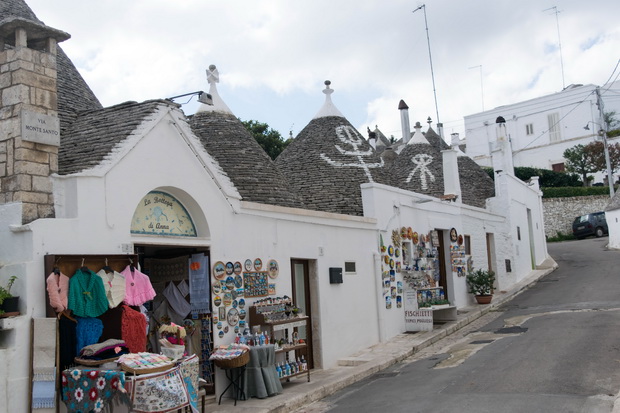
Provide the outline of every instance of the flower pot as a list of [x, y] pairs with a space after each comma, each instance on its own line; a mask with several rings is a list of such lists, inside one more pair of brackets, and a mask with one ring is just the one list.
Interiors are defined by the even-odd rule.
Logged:
[[475, 298], [478, 304], [484, 304], [482, 305], [490, 304], [492, 300], [493, 295], [476, 295]]
[[19, 297], [7, 297], [9, 298], [5, 298], [3, 302], [0, 306], [0, 310], [4, 310], [4, 317], [9, 316], [18, 315], [19, 313]]

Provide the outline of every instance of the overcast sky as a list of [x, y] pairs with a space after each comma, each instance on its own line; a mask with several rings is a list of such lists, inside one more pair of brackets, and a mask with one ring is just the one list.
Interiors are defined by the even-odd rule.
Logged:
[[[346, 118], [366, 136], [366, 127], [378, 127], [388, 136], [401, 137], [398, 104], [401, 98], [408, 104], [411, 123], [424, 122], [428, 116], [437, 122], [425, 23], [424, 9], [413, 12], [422, 2], [399, 0], [113, 0], [95, 1], [73, 0], [26, 0], [37, 16], [48, 25], [73, 35], [62, 46], [105, 107], [123, 102], [169, 97], [199, 90], [208, 91], [205, 69], [215, 63], [220, 73], [219, 93], [230, 109], [241, 119], [265, 122], [286, 137], [291, 129], [295, 137], [324, 103], [323, 82], [329, 78], [335, 91], [331, 98]], [[454, 132], [463, 133], [463, 116], [500, 106], [560, 91], [570, 84], [603, 84], [610, 78], [620, 58], [620, 0], [511, 0], [428, 0], [425, 5], [439, 116], [447, 137]], [[198, 105], [192, 102], [182, 107], [187, 114], [192, 114]]]

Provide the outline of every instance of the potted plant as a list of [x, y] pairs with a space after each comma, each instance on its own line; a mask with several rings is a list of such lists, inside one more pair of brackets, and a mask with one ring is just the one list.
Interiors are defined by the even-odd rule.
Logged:
[[6, 287], [0, 286], [0, 316], [19, 315], [18, 308], [19, 297], [14, 297], [11, 293], [11, 288], [18, 276], [11, 276], [7, 282]]
[[476, 300], [479, 304], [489, 304], [492, 299], [495, 277], [494, 271], [489, 270], [477, 269], [467, 274], [466, 279], [469, 290], [469, 292], [475, 296]]

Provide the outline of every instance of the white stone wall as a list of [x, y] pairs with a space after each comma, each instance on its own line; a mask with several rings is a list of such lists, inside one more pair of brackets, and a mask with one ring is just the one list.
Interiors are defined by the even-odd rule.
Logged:
[[595, 196], [570, 197], [554, 198], [543, 198], [543, 206], [545, 225], [545, 233], [547, 237], [556, 237], [558, 233], [567, 234], [572, 234], [572, 223], [575, 217], [595, 212], [604, 211], [610, 200], [609, 195], [599, 195]]
[[616, 210], [606, 212], [606, 218], [609, 228], [609, 232], [608, 247], [614, 249], [620, 249], [620, 209], [614, 209]]

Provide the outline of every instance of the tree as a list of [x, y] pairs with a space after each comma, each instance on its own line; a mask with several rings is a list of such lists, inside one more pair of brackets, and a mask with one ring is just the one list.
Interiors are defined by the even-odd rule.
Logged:
[[268, 124], [259, 122], [254, 120], [245, 121], [241, 120], [243, 124], [254, 137], [259, 144], [271, 158], [273, 161], [283, 151], [290, 142], [290, 139], [284, 140], [279, 132], [270, 128]]
[[604, 119], [607, 125], [608, 130], [607, 133], [607, 137], [610, 138], [620, 136], [620, 121], [617, 117], [617, 111], [604, 112]]
[[[603, 142], [593, 142], [585, 146], [584, 150], [589, 153], [590, 158], [592, 159], [598, 171], [607, 172], [607, 168], [604, 150], [604, 146]], [[608, 142], [608, 150], [610, 162], [610, 165], [612, 173], [617, 171], [620, 167], [620, 143], [610, 144]]]
[[565, 165], [567, 171], [577, 173], [581, 175], [583, 183], [583, 186], [587, 186], [588, 178], [588, 174], [599, 171], [598, 167], [597, 167], [591, 151], [585, 149], [584, 145], [580, 144], [570, 148], [566, 149], [563, 154], [563, 156], [566, 160]]

